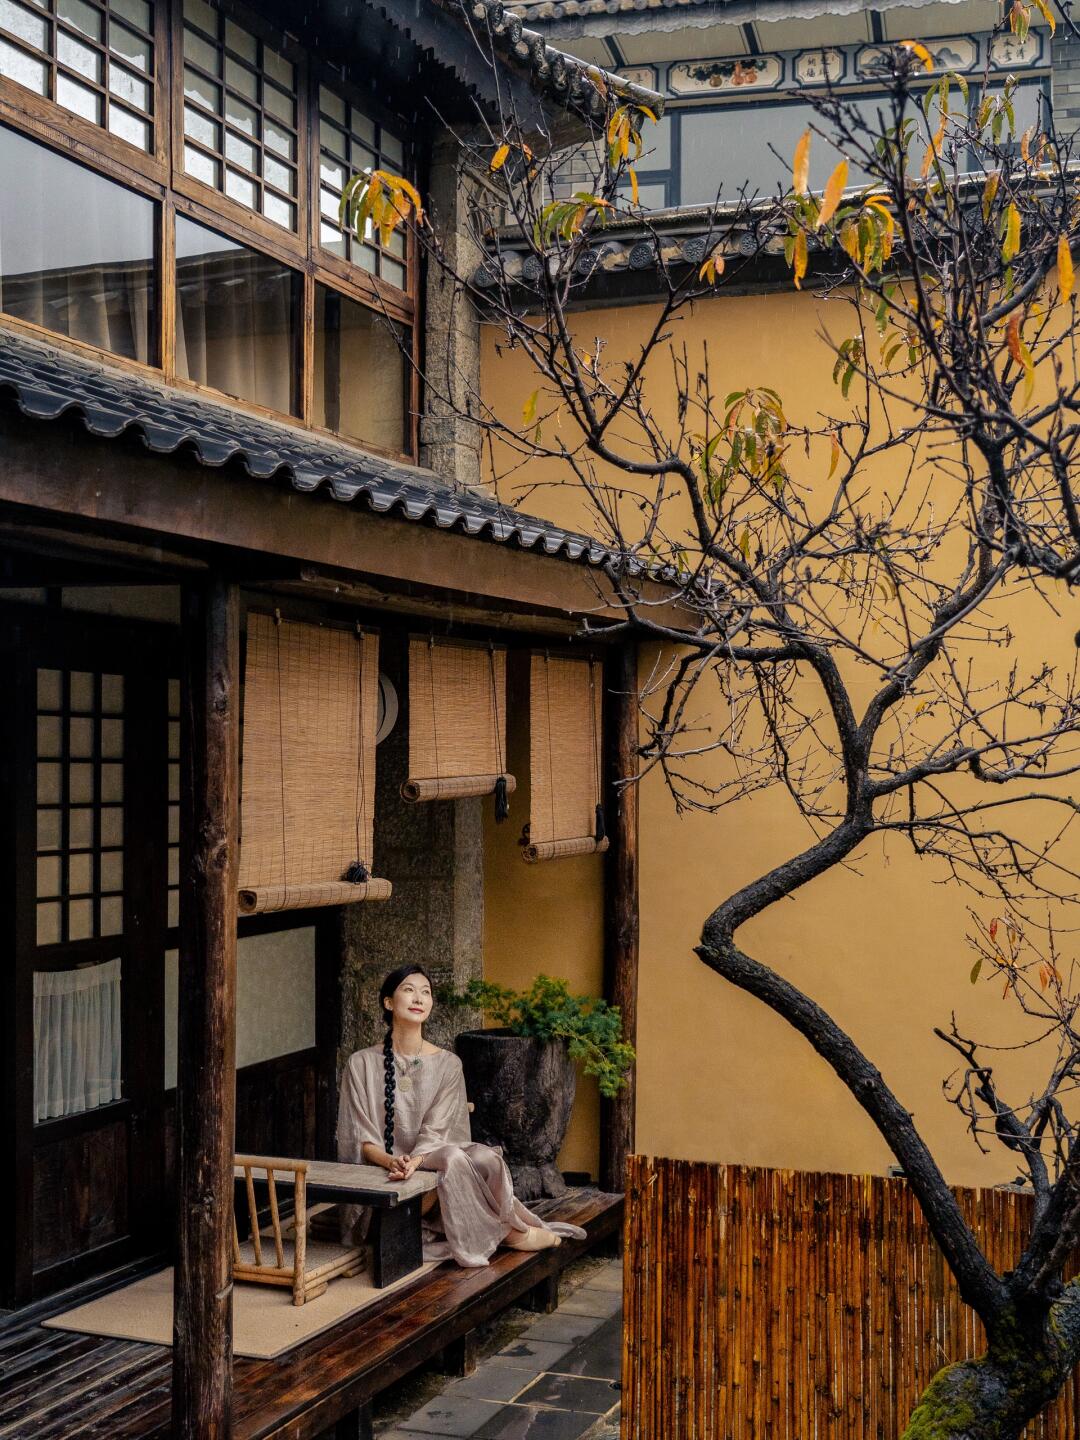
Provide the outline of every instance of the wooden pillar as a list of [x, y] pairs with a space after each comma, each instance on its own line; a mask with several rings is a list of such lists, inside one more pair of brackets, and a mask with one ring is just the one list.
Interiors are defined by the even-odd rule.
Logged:
[[[632, 642], [622, 645], [608, 660], [606, 692], [606, 732], [607, 780], [606, 821], [610, 842], [605, 879], [605, 998], [622, 1012], [624, 1038], [632, 1044], [636, 1042], [639, 935], [638, 894], [638, 785], [617, 786], [617, 782], [637, 773], [638, 719], [637, 645]], [[600, 1180], [603, 1190], [623, 1192], [626, 1159], [634, 1147], [635, 1078], [632, 1072], [627, 1084], [613, 1100], [602, 1102]]]
[[174, 1303], [173, 1434], [180, 1440], [225, 1440], [231, 1425], [232, 1348], [231, 1244], [235, 1102], [235, 1008], [239, 735], [239, 598], [237, 586], [215, 577], [184, 588], [183, 759], [181, 783], [181, 876], [177, 1102], [178, 1156], [177, 1161], [178, 1225]]

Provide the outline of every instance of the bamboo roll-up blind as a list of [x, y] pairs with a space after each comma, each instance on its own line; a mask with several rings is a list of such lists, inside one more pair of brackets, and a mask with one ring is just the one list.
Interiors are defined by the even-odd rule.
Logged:
[[500, 779], [505, 779], [508, 794], [515, 789], [515, 777], [506, 773], [506, 651], [502, 647], [442, 642], [430, 637], [412, 637], [409, 646], [409, 774], [400, 791], [406, 800], [417, 801], [490, 794]]
[[386, 880], [370, 878], [355, 884], [344, 877], [357, 861], [371, 874], [378, 686], [378, 635], [285, 621], [254, 612], [248, 622], [243, 721], [239, 909], [246, 914], [389, 898], [391, 886]]
[[602, 666], [597, 660], [557, 657], [534, 651], [530, 662], [530, 805], [529, 842], [523, 851], [525, 860], [538, 861], [607, 850], [607, 836], [598, 835], [598, 809], [602, 801]]

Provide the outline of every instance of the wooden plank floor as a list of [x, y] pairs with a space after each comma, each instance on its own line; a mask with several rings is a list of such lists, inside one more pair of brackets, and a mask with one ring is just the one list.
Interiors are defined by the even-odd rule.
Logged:
[[[276, 1360], [238, 1358], [234, 1364], [233, 1440], [312, 1440], [398, 1379], [437, 1355], [443, 1348], [534, 1290], [584, 1251], [618, 1231], [622, 1218], [623, 1198], [582, 1189], [541, 1207], [548, 1218], [580, 1224], [589, 1232], [587, 1241], [564, 1241], [559, 1248], [527, 1255], [500, 1249], [487, 1268], [468, 1270], [447, 1264]], [[0, 1330], [0, 1440], [169, 1440], [171, 1350], [166, 1347], [58, 1331], [36, 1324]]]

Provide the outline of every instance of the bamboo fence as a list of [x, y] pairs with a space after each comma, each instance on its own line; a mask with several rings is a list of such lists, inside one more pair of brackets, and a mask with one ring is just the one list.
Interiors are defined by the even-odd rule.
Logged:
[[[898, 1440], [920, 1394], [939, 1367], [983, 1349], [982, 1327], [963, 1302], [904, 1180], [744, 1168], [633, 1156], [629, 1160], [625, 1232], [622, 1440]], [[994, 1266], [1009, 1269], [1030, 1223], [1031, 1196], [1009, 1189], [955, 1191]], [[1057, 1405], [1029, 1427], [1025, 1440], [1071, 1440], [1080, 1434], [1080, 1382], [1075, 1375]]]

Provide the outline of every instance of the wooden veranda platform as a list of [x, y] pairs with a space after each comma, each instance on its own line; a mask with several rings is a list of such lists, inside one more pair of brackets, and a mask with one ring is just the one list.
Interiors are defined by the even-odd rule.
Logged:
[[[551, 1308], [560, 1271], [580, 1254], [620, 1231], [623, 1197], [576, 1189], [559, 1201], [536, 1207], [548, 1217], [582, 1225], [589, 1235], [585, 1241], [566, 1241], [558, 1248], [527, 1255], [500, 1249], [487, 1268], [466, 1271], [448, 1263], [277, 1360], [234, 1360], [233, 1440], [313, 1440], [318, 1437], [359, 1440], [367, 1433], [364, 1407], [383, 1389], [424, 1364], [461, 1353], [472, 1330], [516, 1302]], [[169, 1440], [172, 1350], [161, 1346], [83, 1335], [17, 1322], [0, 1329], [0, 1440]]]

